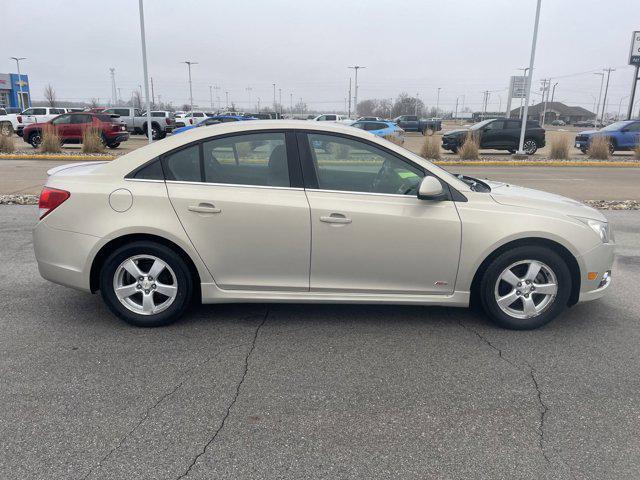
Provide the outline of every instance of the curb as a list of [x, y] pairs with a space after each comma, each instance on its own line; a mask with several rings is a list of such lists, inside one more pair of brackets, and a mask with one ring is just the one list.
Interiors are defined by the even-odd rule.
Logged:
[[489, 167], [494, 166], [508, 166], [515, 167], [519, 166], [552, 167], [625, 167], [636, 168], [640, 167], [640, 161], [631, 161], [627, 162], [615, 161], [549, 161], [540, 160], [542, 161], [434, 161], [433, 163], [440, 166], [485, 166]]
[[96, 161], [111, 160], [117, 158], [116, 156], [108, 155], [70, 155], [48, 154], [0, 154], [0, 160], [25, 159], [29, 159], [36, 160], [40, 159], [47, 160], [71, 160], [69, 161], [80, 160]]

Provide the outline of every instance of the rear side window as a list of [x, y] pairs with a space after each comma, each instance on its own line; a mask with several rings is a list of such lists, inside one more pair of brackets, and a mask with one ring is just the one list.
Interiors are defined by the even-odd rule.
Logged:
[[510, 120], [511, 121], [507, 121], [507, 124], [506, 129], [512, 129], [510, 130], [516, 129], [520, 129], [521, 127], [521, 123], [520, 121], [516, 121]]
[[203, 153], [205, 181], [211, 183], [223, 183], [227, 184], [290, 187], [290, 185], [285, 137], [285, 133], [275, 132], [247, 134], [221, 138], [203, 143]]
[[44, 108], [34, 108], [31, 114], [34, 115], [46, 115], [47, 113], [46, 109]]
[[164, 175], [159, 158], [136, 172], [133, 178], [137, 179], [150, 180], [164, 180]]
[[166, 155], [163, 160], [164, 164], [164, 170], [167, 180], [183, 181], [200, 182], [202, 177], [200, 167], [200, 162], [199, 145], [193, 145], [188, 147]]

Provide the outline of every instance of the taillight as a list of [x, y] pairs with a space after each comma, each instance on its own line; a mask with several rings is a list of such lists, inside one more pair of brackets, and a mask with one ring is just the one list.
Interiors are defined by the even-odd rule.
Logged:
[[189, 122], [191, 124], [193, 124], [193, 119], [190, 119]]
[[167, 125], [171, 125], [175, 122], [169, 117], [168, 117], [166, 119], [166, 123]]
[[17, 119], [18, 123], [22, 123], [22, 116], [17, 116]]
[[39, 219], [42, 219], [70, 197], [70, 192], [58, 189], [48, 187], [44, 187], [39, 198]]

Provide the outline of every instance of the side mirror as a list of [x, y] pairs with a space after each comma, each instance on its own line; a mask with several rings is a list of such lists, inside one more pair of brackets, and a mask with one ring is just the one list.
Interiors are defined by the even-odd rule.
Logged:
[[419, 187], [418, 192], [418, 198], [422, 200], [442, 200], [444, 197], [444, 191], [441, 182], [436, 178], [432, 176], [425, 176], [422, 180]]

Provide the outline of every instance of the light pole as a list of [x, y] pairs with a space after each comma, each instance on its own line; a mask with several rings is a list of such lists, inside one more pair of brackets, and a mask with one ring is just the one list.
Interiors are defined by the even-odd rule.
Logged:
[[139, 0], [139, 9], [140, 23], [141, 41], [143, 64], [143, 70], [145, 87], [146, 101], [147, 127], [147, 132], [148, 142], [152, 144], [153, 138], [152, 132], [151, 109], [149, 87], [149, 82], [147, 60], [145, 30], [144, 19], [143, 0]]
[[439, 104], [440, 92], [442, 88], [443, 87], [438, 87], [437, 89], [437, 93], [436, 110], [436, 117], [440, 116], [439, 115]]
[[455, 111], [454, 116], [454, 120], [458, 120], [457, 119], [458, 108], [459, 96], [456, 97]]
[[[221, 104], [220, 97], [217, 93], [216, 95], [216, 99], [218, 103], [218, 113], [221, 109]], [[221, 87], [217, 85], [213, 85], [213, 90], [220, 91], [221, 89]]]
[[620, 102], [619, 103], [619, 107], [617, 115], [616, 120], [619, 120], [620, 119], [620, 115], [621, 107], [622, 103], [625, 99], [630, 97], [630, 95], [628, 95], [626, 96], [621, 98]]
[[273, 102], [274, 112], [276, 113], [276, 117], [277, 119], [277, 115], [276, 96], [276, 84], [274, 83], [272, 84], [273, 88]]
[[279, 98], [280, 112], [280, 117], [282, 117], [283, 106], [282, 105], [282, 90], [280, 87], [278, 90], [279, 94]]
[[[535, 54], [537, 39], [540, 14], [541, 4], [541, 0], [537, 0], [536, 12], [535, 17], [531, 51], [529, 66], [529, 78], [533, 77], [533, 71], [535, 59]], [[528, 111], [531, 89], [531, 82], [527, 80], [526, 89], [526, 97], [522, 121], [521, 122], [521, 127], [518, 154], [524, 155], [523, 147], [527, 121]]]
[[252, 87], [248, 86], [247, 86], [245, 90], [248, 92], [249, 100], [248, 105], [249, 103], [249, 108], [251, 108], [251, 97]]
[[193, 112], [193, 100], [192, 87], [191, 66], [194, 65], [198, 64], [198, 62], [188, 61], [179, 62], [186, 64], [188, 67], [189, 90], [190, 94], [190, 111]]
[[23, 93], [22, 86], [22, 81], [20, 69], [20, 61], [22, 60], [26, 60], [26, 57], [10, 57], [10, 59], [12, 59], [16, 61], [18, 76], [19, 96], [19, 100], [18, 105], [21, 110], [25, 110], [24, 103]]
[[417, 116], [418, 116], [418, 107], [419, 97], [419, 93], [417, 92], [416, 94], [415, 109], [414, 115]]
[[112, 106], [116, 106], [117, 104], [117, 95], [116, 91], [115, 74], [115, 67], [114, 69], [113, 67], [109, 69], [111, 78], [112, 90]]
[[213, 86], [211, 85], [209, 85], [210, 95], [210, 107], [212, 111], [214, 110], [213, 97], [213, 92], [212, 94], [213, 88]]
[[290, 112], [293, 117], [293, 95], [294, 94], [290, 93]]
[[598, 113], [600, 108], [600, 104], [602, 96], [602, 92], [604, 80], [604, 73], [602, 72], [597, 72], [593, 74], [601, 77], [601, 82], [599, 94], [597, 104], [595, 111], [595, 119], [594, 123], [598, 124], [597, 123]]
[[354, 69], [355, 73], [355, 77], [354, 96], [354, 112], [356, 117], [356, 119], [358, 114], [357, 110], [358, 90], [359, 85], [358, 84], [358, 69], [362, 69], [367, 67], [356, 65], [352, 66], [350, 66], [347, 68]]
[[259, 96], [257, 99], [257, 108], [259, 114], [260, 111], [260, 104], [261, 100]]
[[600, 121], [601, 125], [605, 124], [604, 123], [604, 119], [606, 104], [608, 89], [610, 77], [610, 73], [616, 69], [610, 67], [611, 68], [609, 68], [603, 70], [607, 72], [607, 79], [604, 96], [603, 101], [601, 118]]
[[225, 109], [228, 110], [229, 110], [229, 92], [227, 91], [225, 91], [226, 99], [226, 104]]

